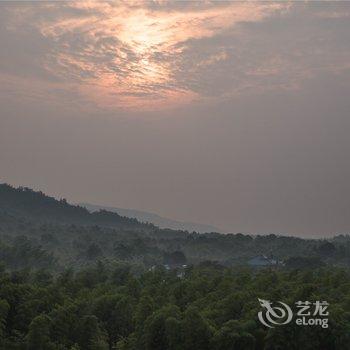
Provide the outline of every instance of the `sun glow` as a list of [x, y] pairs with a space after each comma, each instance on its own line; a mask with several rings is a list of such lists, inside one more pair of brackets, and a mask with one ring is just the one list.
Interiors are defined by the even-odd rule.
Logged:
[[[242, 21], [257, 21], [280, 9], [282, 5], [274, 3], [251, 4], [241, 3], [228, 3], [218, 4], [196, 3], [180, 4], [143, 2], [114, 4], [109, 2], [81, 1], [77, 2], [41, 4], [43, 11], [60, 10], [65, 14], [49, 20], [41, 20], [37, 26], [42, 35], [55, 43], [53, 51], [45, 57], [45, 68], [61, 80], [75, 84], [80, 93], [102, 108], [152, 109], [180, 105], [200, 98], [199, 94], [183, 76], [187, 74], [184, 53], [187, 49], [189, 42], [212, 37], [221, 33]], [[229, 58], [225, 52], [215, 52], [208, 59], [198, 62], [197, 68], [206, 67]]]

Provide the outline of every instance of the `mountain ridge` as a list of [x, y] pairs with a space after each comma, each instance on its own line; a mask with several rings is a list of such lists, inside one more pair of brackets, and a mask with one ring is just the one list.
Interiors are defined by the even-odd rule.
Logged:
[[158, 227], [162, 229], [182, 230], [192, 232], [204, 233], [215, 232], [222, 233], [222, 230], [214, 226], [210, 225], [190, 222], [186, 222], [163, 217], [161, 215], [150, 212], [140, 210], [115, 207], [109, 206], [105, 206], [82, 202], [84, 203], [78, 203], [78, 205], [84, 207], [92, 212], [100, 210], [106, 210], [112, 212], [117, 213], [122, 216], [134, 218], [141, 222], [145, 222], [153, 224]]
[[155, 227], [153, 225], [142, 223], [135, 219], [122, 216], [114, 212], [109, 212], [105, 210], [100, 210], [93, 213], [89, 212], [86, 208], [69, 203], [64, 199], [58, 199], [49, 196], [40, 191], [35, 191], [26, 187], [14, 187], [10, 185], [2, 183], [0, 186], [0, 212], [9, 214], [33, 220], [44, 222], [51, 222], [67, 224], [90, 225], [96, 225], [108, 227], [131, 228], [146, 229]]

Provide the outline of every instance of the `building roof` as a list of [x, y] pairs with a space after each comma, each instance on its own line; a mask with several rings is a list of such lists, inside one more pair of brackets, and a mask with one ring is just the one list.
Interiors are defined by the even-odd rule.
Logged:
[[259, 255], [252, 258], [248, 261], [248, 264], [252, 266], [269, 266], [276, 265], [278, 264], [277, 260], [270, 258], [269, 258], [264, 255]]

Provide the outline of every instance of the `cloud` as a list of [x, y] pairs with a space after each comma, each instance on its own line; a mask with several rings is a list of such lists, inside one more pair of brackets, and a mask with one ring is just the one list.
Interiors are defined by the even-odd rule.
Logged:
[[[75, 90], [75, 96], [80, 96], [102, 109], [150, 110], [167, 108], [193, 102], [224, 98], [243, 93], [255, 93], [272, 89], [295, 89], [319, 71], [348, 69], [349, 46], [340, 47], [344, 39], [345, 31], [338, 38], [339, 30], [322, 29], [322, 21], [338, 20], [342, 10], [335, 5], [317, 8], [311, 4], [299, 4], [268, 2], [245, 3], [237, 2], [169, 2], [165, 1], [112, 3], [92, 1], [37, 3], [4, 7], [7, 13], [0, 38], [13, 48], [3, 60], [2, 71], [8, 74], [29, 73], [29, 79], [52, 80], [60, 84], [59, 89]], [[11, 62], [11, 56], [19, 57], [20, 42], [33, 44], [36, 50], [27, 49], [22, 60], [18, 58]]]

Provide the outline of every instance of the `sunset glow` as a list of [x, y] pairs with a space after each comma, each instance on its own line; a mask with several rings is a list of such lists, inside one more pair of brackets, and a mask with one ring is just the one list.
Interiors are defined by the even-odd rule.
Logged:
[[[265, 42], [268, 46], [269, 37], [257, 41], [251, 33], [255, 25], [263, 25], [274, 19], [287, 17], [292, 11], [297, 11], [304, 6], [289, 2], [130, 2], [73, 1], [63, 2], [35, 3], [35, 6], [20, 6], [15, 3], [8, 7], [6, 27], [9, 33], [27, 32], [38, 36], [44, 49], [36, 64], [39, 74], [29, 82], [27, 77], [15, 77], [23, 82], [16, 85], [19, 94], [18, 85], [31, 85], [39, 96], [51, 91], [79, 97], [82, 109], [87, 105], [104, 110], [126, 110], [133, 111], [166, 109], [194, 103], [230, 98], [245, 93], [257, 93], [277, 89], [298, 89], [303, 80], [311, 78], [315, 72], [311, 56], [323, 57], [322, 70], [334, 70], [336, 66], [339, 72], [348, 66], [345, 53], [337, 58], [330, 57], [331, 49], [321, 55], [309, 45], [304, 45], [304, 53], [294, 47], [295, 41], [282, 41], [270, 51], [266, 45], [262, 51], [259, 47]], [[3, 83], [12, 85], [4, 73], [0, 78]], [[332, 18], [342, 18], [345, 13], [331, 13]], [[330, 66], [328, 62], [333, 62], [339, 58], [338, 64]], [[310, 61], [302, 61], [302, 57], [310, 57]], [[48, 81], [43, 80], [44, 76], [49, 77]], [[28, 95], [20, 97], [27, 99]]]
[[[36, 23], [36, 27], [44, 37], [55, 42], [55, 48], [43, 58], [43, 64], [46, 70], [59, 79], [63, 87], [68, 83], [87, 99], [101, 108], [156, 109], [180, 105], [203, 98], [199, 92], [189, 86], [186, 80], [180, 79], [179, 73], [191, 76], [195, 70], [208, 69], [217, 61], [230, 59], [222, 46], [219, 52], [213, 52], [204, 60], [199, 58], [190, 71], [186, 71], [186, 51], [190, 42], [219, 35], [225, 31], [232, 30], [237, 23], [261, 20], [277, 11], [287, 10], [288, 6], [274, 3], [252, 4], [234, 3], [178, 3], [172, 8], [170, 3], [127, 2], [116, 5], [108, 2], [80, 1], [79, 2], [36, 4], [36, 12], [56, 14], [41, 18]], [[13, 11], [17, 17], [12, 24], [14, 28], [18, 28], [33, 15], [33, 8], [19, 8], [14, 7]]]

